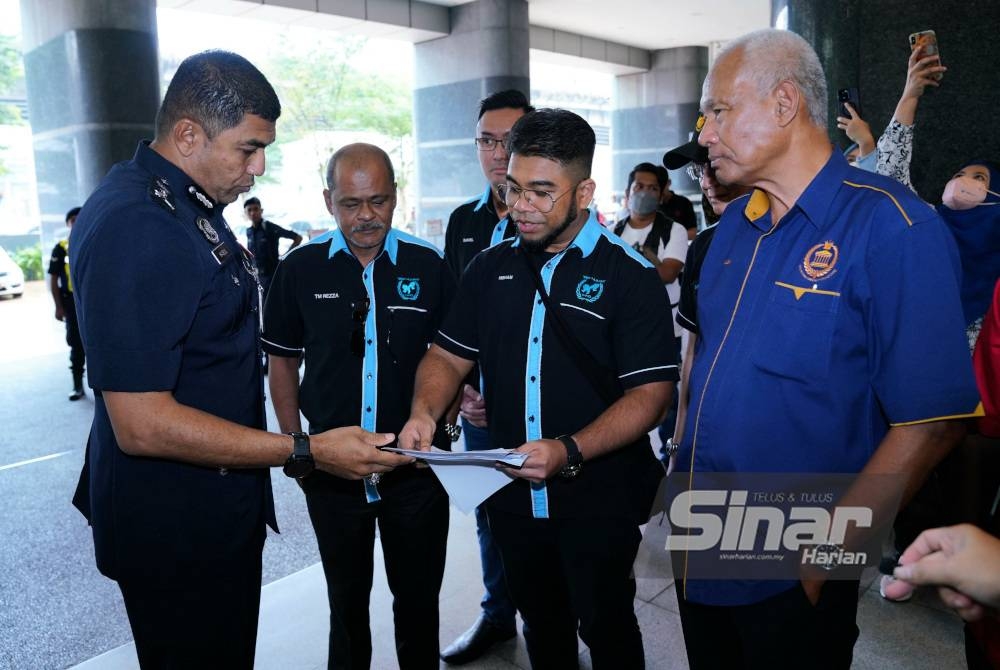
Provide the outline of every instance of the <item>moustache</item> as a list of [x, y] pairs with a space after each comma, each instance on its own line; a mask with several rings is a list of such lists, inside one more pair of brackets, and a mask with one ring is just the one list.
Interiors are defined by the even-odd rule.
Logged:
[[357, 233], [381, 230], [385, 229], [386, 225], [383, 223], [378, 221], [369, 223], [359, 224], [351, 228], [351, 233]]

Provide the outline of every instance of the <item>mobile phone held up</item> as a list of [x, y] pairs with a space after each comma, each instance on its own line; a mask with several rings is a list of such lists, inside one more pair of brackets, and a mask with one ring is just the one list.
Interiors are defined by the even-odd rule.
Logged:
[[[937, 56], [940, 65], [940, 55], [935, 30], [926, 30], [918, 32], [909, 35], [909, 40], [911, 52], [923, 48], [922, 56]], [[939, 81], [942, 79], [942, 73], [936, 73], [930, 76]]]
[[843, 88], [838, 90], [838, 115], [850, 120], [851, 116], [844, 104], [846, 102], [852, 106], [859, 117], [864, 118], [860, 102], [860, 97], [858, 88], [851, 87], [849, 88]]

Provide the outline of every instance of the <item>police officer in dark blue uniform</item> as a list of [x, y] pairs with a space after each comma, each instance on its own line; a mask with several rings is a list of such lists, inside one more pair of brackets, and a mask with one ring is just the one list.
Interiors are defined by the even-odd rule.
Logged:
[[157, 117], [155, 141], [139, 145], [133, 160], [115, 166], [83, 207], [74, 230], [70, 265], [83, 340], [90, 360], [89, 382], [97, 397], [85, 464], [74, 502], [92, 524], [98, 568], [120, 586], [143, 668], [250, 668], [253, 664], [261, 580], [261, 557], [266, 523], [276, 529], [268, 467], [285, 463], [288, 474], [299, 475], [317, 466], [353, 478], [409, 462], [375, 448], [392, 440], [353, 427], [312, 437], [289, 436], [264, 433], [264, 404], [259, 337], [259, 288], [251, 263], [223, 219], [222, 208], [250, 188], [264, 169], [264, 150], [274, 139], [280, 104], [270, 84], [254, 66], [238, 55], [214, 50], [186, 58], [170, 84]]
[[522, 469], [508, 471], [514, 480], [486, 500], [488, 519], [501, 555], [510, 592], [524, 622], [524, 634], [533, 669], [578, 667], [577, 633], [589, 647], [595, 670], [644, 667], [642, 638], [634, 612], [635, 581], [631, 573], [639, 542], [638, 526], [646, 521], [663, 470], [654, 457], [646, 434], [663, 416], [678, 369], [667, 302], [659, 277], [647, 260], [601, 226], [588, 208], [595, 188], [590, 172], [595, 142], [594, 132], [582, 118], [566, 110], [539, 110], [524, 116], [512, 127], [505, 199], [519, 236], [480, 253], [467, 268], [451, 310], [419, 369], [411, 419], [400, 432], [401, 446], [428, 448], [435, 424], [475, 361], [482, 369], [491, 445], [528, 454]]

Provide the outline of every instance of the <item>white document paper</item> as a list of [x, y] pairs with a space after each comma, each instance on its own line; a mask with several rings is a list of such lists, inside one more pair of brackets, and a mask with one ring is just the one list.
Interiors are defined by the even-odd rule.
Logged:
[[518, 468], [526, 461], [527, 455], [503, 449], [476, 451], [452, 452], [443, 451], [432, 447], [432, 451], [415, 451], [396, 448], [385, 448], [384, 450], [411, 456], [427, 462], [447, 492], [452, 502], [461, 512], [468, 514], [474, 511], [476, 507], [501, 488], [514, 481], [511, 476], [493, 467], [498, 461]]
[[500, 462], [511, 467], [520, 468], [527, 458], [525, 454], [506, 449], [496, 449], [476, 451], [461, 451], [451, 452], [432, 447], [431, 451], [409, 450], [393, 447], [386, 447], [382, 450], [413, 457], [431, 464], [433, 463], [453, 465], [475, 465], [492, 467], [495, 463]]

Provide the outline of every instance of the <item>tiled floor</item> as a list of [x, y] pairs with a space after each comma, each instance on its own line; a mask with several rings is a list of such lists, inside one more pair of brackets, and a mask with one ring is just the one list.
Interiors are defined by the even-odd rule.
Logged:
[[[855, 650], [854, 668], [875, 670], [965, 668], [961, 621], [941, 605], [931, 593], [926, 593], [905, 604], [888, 603], [869, 587], [861, 598], [858, 620], [862, 633]], [[264, 587], [257, 651], [257, 668], [278, 670], [325, 668], [328, 613], [322, 569], [318, 564]], [[446, 573], [441, 595], [441, 642], [446, 646], [477, 617], [481, 583], [474, 519], [452, 510]], [[668, 577], [651, 577], [639, 572], [636, 611], [644, 637], [647, 665], [651, 670], [688, 668], [672, 580]], [[371, 606], [374, 647], [372, 669], [389, 670], [396, 667], [390, 597], [384, 576], [377, 571]], [[474, 670], [501, 670], [530, 667], [521, 637], [497, 647], [491, 655], [465, 667]], [[133, 645], [125, 645], [76, 667], [87, 670], [133, 670], [138, 668]], [[581, 643], [581, 668], [591, 668], [586, 648]]]

